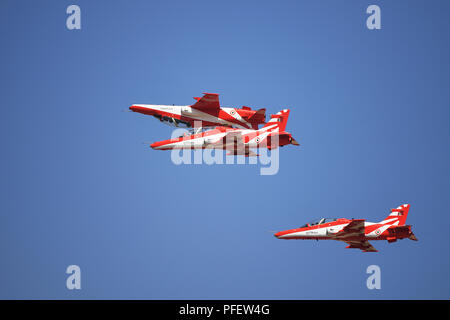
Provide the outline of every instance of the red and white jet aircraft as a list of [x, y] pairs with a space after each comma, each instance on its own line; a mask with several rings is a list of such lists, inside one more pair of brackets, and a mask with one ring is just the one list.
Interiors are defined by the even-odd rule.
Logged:
[[247, 129], [251, 128], [258, 129], [258, 124], [265, 124], [265, 109], [260, 109], [256, 111], [244, 105], [241, 109], [235, 108], [220, 107], [218, 94], [210, 93], [204, 93], [203, 98], [193, 97], [197, 100], [196, 104], [183, 106], [157, 105], [137, 104], [133, 105], [129, 108], [131, 111], [153, 116], [157, 118], [162, 122], [179, 127], [194, 127], [194, 121], [202, 121], [202, 127], [225, 126]]
[[363, 219], [347, 219], [343, 218], [335, 219], [323, 218], [306, 224], [299, 228], [278, 232], [273, 235], [278, 239], [325, 240], [336, 240], [345, 242], [350, 245], [345, 248], [357, 248], [365, 252], [378, 252], [367, 240], [386, 240], [390, 243], [394, 242], [400, 239], [408, 238], [417, 242], [417, 239], [411, 230], [411, 226], [405, 224], [410, 207], [410, 204], [405, 204], [395, 209], [391, 209], [390, 215], [385, 219], [378, 223], [367, 222]]
[[240, 129], [225, 127], [223, 126], [190, 135], [187, 134], [178, 138], [156, 142], [150, 145], [154, 150], [189, 149], [221, 149], [229, 151], [228, 155], [235, 155], [256, 156], [258, 155], [249, 149], [256, 148], [265, 147], [270, 150], [288, 144], [299, 145], [297, 141], [293, 138], [291, 134], [285, 131], [286, 126], [290, 110], [286, 109], [271, 116], [270, 120], [265, 126], [258, 130], [248, 129]]

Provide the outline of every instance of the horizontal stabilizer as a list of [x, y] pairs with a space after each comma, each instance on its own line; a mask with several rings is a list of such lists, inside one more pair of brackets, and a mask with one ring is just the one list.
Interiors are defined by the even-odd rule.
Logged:
[[418, 241], [417, 237], [414, 235], [415, 234], [411, 232], [410, 237], [409, 235], [409, 239], [414, 241]]
[[291, 136], [291, 141], [290, 141], [292, 145], [299, 146], [301, 145], [292, 137]]
[[266, 122], [266, 109], [262, 108], [262, 109], [257, 110], [253, 115], [248, 118], [248, 121], [252, 124], [252, 128], [255, 130], [258, 130], [258, 126], [261, 124], [265, 124]]
[[257, 122], [261, 123], [265, 122], [266, 116], [266, 109], [264, 108], [257, 110], [253, 115], [249, 117], [249, 121], [252, 122]]

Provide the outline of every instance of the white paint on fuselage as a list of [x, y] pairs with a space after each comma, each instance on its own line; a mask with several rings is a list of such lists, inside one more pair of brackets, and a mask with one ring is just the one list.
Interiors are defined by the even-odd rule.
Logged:
[[208, 146], [217, 142], [221, 140], [226, 134], [226, 132], [222, 132], [217, 134], [189, 139], [185, 139], [180, 141], [169, 143], [156, 147], [154, 149], [197, 149], [208, 148]]
[[[207, 122], [215, 123], [228, 126], [232, 126], [238, 128], [245, 129], [248, 127], [232, 122], [228, 121], [201, 111], [190, 106], [181, 106], [159, 105], [135, 104], [135, 106], [146, 108], [152, 110], [170, 113], [180, 116], [188, 117], [195, 121], [195, 120]], [[229, 114], [236, 119], [244, 123], [249, 127], [252, 126], [244, 120], [238, 113], [234, 108], [220, 108], [224, 111]], [[234, 114], [232, 114], [232, 110], [234, 110]]]
[[[244, 141], [240, 141], [241, 144], [249, 148], [257, 148], [262, 141], [271, 133], [279, 131], [278, 125], [276, 124], [270, 126], [264, 127], [258, 130], [248, 129], [240, 129], [224, 132], [219, 132], [215, 134], [198, 137], [191, 139], [182, 139], [184, 140], [169, 143], [153, 148], [156, 149], [201, 149], [205, 148], [212, 149], [227, 149], [229, 148], [225, 137], [225, 144], [217, 143], [222, 140], [227, 134], [232, 133], [239, 133], [242, 137], [249, 134], [253, 133], [257, 133], [257, 135], [246, 143]], [[230, 140], [230, 146], [234, 146], [234, 140]], [[257, 138], [259, 138], [258, 143]]]
[[[336, 234], [346, 227], [350, 222], [345, 223], [327, 227], [320, 227], [316, 229], [313, 229], [295, 232], [279, 236], [280, 239], [299, 238], [303, 238], [301, 237], [307, 238], [314, 237], [327, 239], [337, 239]], [[379, 228], [364, 236], [367, 237], [373, 237], [373, 238], [377, 237], [391, 225], [386, 225], [383, 229]], [[370, 226], [376, 224], [372, 222], [365, 222], [364, 227]], [[380, 230], [381, 232], [377, 234], [376, 230]]]
[[160, 105], [156, 105], [138, 104], [133, 105], [135, 106], [145, 108], [151, 110], [159, 111], [164, 112], [171, 113], [177, 115], [181, 115], [181, 110], [186, 106], [180, 106]]

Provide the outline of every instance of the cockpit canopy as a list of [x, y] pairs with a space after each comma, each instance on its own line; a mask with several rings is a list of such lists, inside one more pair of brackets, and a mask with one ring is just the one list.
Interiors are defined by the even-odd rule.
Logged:
[[311, 227], [314, 226], [323, 224], [332, 222], [337, 220], [337, 218], [321, 218], [310, 222], [300, 227], [301, 228]]

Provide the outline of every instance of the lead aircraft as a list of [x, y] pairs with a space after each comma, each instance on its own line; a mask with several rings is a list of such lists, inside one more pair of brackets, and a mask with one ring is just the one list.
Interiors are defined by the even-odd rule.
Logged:
[[162, 122], [173, 126], [191, 128], [195, 126], [194, 121], [202, 121], [202, 127], [224, 126], [245, 129], [253, 128], [258, 129], [258, 124], [264, 124], [266, 117], [264, 108], [256, 111], [248, 107], [244, 106], [240, 109], [236, 108], [221, 107], [219, 101], [218, 94], [212, 93], [204, 93], [203, 97], [194, 97], [197, 102], [192, 105], [181, 106], [138, 104], [133, 105], [129, 108], [131, 111], [154, 116]]
[[418, 240], [413, 233], [410, 225], [405, 225], [410, 207], [408, 203], [391, 210], [390, 215], [382, 221], [377, 223], [369, 222], [363, 219], [329, 218], [323, 218], [306, 224], [298, 228], [278, 232], [273, 235], [278, 239], [325, 240], [336, 240], [345, 242], [349, 245], [345, 248], [356, 248], [366, 252], [377, 252], [377, 250], [370, 244], [368, 240], [386, 240], [390, 243], [406, 238], [416, 241]]

